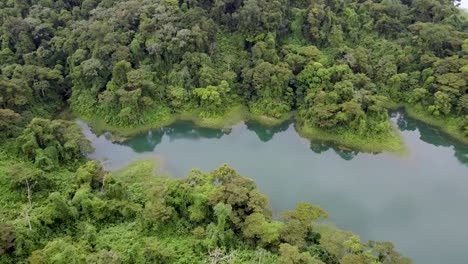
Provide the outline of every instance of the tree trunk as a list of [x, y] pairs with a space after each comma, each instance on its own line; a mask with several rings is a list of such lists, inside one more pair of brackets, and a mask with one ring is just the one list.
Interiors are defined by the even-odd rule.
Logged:
[[26, 215], [29, 227], [29, 230], [32, 230], [31, 220], [30, 219], [30, 215], [29, 215], [32, 209], [31, 191], [31, 187], [28, 180], [26, 178], [27, 194], [27, 195], [29, 203], [29, 207], [26, 211]]

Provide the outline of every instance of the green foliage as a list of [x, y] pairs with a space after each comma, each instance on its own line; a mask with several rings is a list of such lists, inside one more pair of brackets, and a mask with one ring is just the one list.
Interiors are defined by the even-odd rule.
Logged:
[[86, 255], [75, 246], [66, 240], [58, 238], [48, 243], [42, 250], [33, 252], [29, 260], [31, 264], [32, 263], [38, 264], [43, 263], [83, 263]]
[[299, 220], [297, 221], [302, 222], [300, 223], [304, 225], [308, 225], [314, 220], [316, 220], [320, 218], [328, 218], [328, 214], [321, 208], [317, 206], [306, 203], [299, 203], [296, 207], [296, 211], [289, 211], [285, 212], [283, 217], [287, 219]]
[[225, 113], [230, 104], [232, 99], [229, 98], [229, 94], [230, 90], [228, 82], [223, 80], [218, 86], [212, 86], [210, 85], [205, 88], [197, 88], [193, 91], [200, 101], [199, 106], [202, 109], [201, 116], [206, 117], [221, 115]]
[[1, 223], [0, 226], [0, 239], [1, 243], [0, 252], [0, 256], [7, 253], [8, 252], [14, 248], [15, 232], [13, 228], [10, 224], [5, 223]]
[[434, 98], [434, 105], [429, 106], [428, 108], [431, 113], [432, 111], [432, 114], [437, 116], [441, 114], [445, 114], [445, 115], [449, 113], [451, 109], [450, 99], [448, 95], [443, 92], [439, 91], [435, 93]]
[[[240, 175], [231, 167], [224, 165], [208, 174], [194, 168], [186, 178], [176, 179], [153, 175], [156, 170], [154, 162], [146, 161], [137, 162], [117, 173], [104, 172], [95, 161], [82, 162], [78, 170], [69, 165], [68, 170], [56, 172], [47, 172], [36, 167], [31, 160], [12, 167], [18, 161], [7, 159], [0, 163], [0, 172], [11, 166], [9, 173], [16, 181], [6, 186], [0, 196], [5, 205], [0, 211], [0, 216], [7, 221], [0, 225], [0, 262], [59, 263], [100, 263], [104, 261], [112, 263], [203, 263], [222, 258], [230, 259], [234, 263], [246, 263], [260, 260], [264, 263], [337, 263], [327, 261], [337, 254], [329, 245], [331, 237], [319, 227], [317, 220], [328, 216], [320, 207], [301, 202], [294, 211], [284, 213], [285, 222], [273, 220], [266, 196], [258, 191], [253, 181]], [[350, 254], [367, 257], [370, 249], [383, 263], [407, 263], [393, 248], [389, 243], [370, 242], [369, 245], [356, 242], [350, 235], [339, 242], [344, 256]], [[331, 232], [344, 232], [332, 228]], [[23, 199], [15, 198], [17, 192]], [[11, 205], [17, 205], [11, 210], [7, 210]], [[31, 189], [25, 192], [26, 186]], [[3, 197], [11, 198], [3, 201]]]
[[319, 229], [313, 222], [328, 215], [318, 207], [301, 204], [281, 222], [272, 220], [267, 198], [256, 189], [254, 182], [238, 174], [226, 165], [208, 174], [194, 170], [186, 179], [175, 180], [153, 176], [153, 166], [146, 164], [136, 165], [118, 173], [106, 173], [94, 162], [84, 163], [83, 154], [91, 150], [76, 123], [49, 119], [68, 106], [78, 117], [101, 124], [103, 129], [124, 130], [129, 133], [171, 122], [174, 115], [187, 116], [204, 124], [221, 126], [223, 119], [235, 109], [248, 108], [253, 118], [268, 121], [285, 119], [295, 110], [297, 126], [302, 134], [368, 151], [401, 150], [401, 141], [388, 123], [387, 107], [389, 103], [410, 104], [413, 114], [430, 123], [435, 124], [464, 141], [468, 138], [468, 48], [467, 17], [449, 1], [315, 1], [291, 0], [189, 1], [88, 0], [84, 1], [1, 1], [0, 7], [0, 141], [4, 147], [0, 153], [0, 240], [0, 262], [64, 263], [101, 262], [123, 263], [164, 262], [188, 263], [214, 261], [221, 257], [230, 258], [233, 263], [243, 263], [262, 258], [268, 263], [407, 263], [407, 259], [400, 258], [389, 244], [364, 244], [347, 232]]
[[280, 257], [279, 259], [279, 263], [284, 264], [322, 264], [323, 262], [312, 257], [310, 255], [308, 252], [300, 253], [299, 249], [295, 246], [292, 246], [288, 244], [281, 244], [279, 248]]
[[[45, 117], [69, 105], [74, 114], [88, 120], [99, 120], [104, 126], [124, 130], [163, 125], [169, 123], [173, 114], [190, 114], [203, 120], [222, 119], [231, 106], [245, 105], [257, 119], [284, 119], [293, 111], [298, 111], [297, 122], [334, 134], [339, 126], [349, 129], [361, 137], [372, 136], [385, 138], [390, 132], [385, 107], [367, 105], [371, 102], [390, 100], [420, 106], [430, 114], [458, 117], [464, 117], [468, 81], [466, 16], [449, 1], [320, 1], [310, 2], [298, 0], [243, 0], [235, 2], [171, 1], [151, 2], [107, 0], [77, 3], [41, 1], [19, 3], [7, 2], [0, 6], [0, 34], [0, 130], [9, 137], [17, 135], [18, 131], [10, 128], [18, 121], [15, 112], [27, 123], [35, 116]], [[465, 129], [462, 123], [457, 128], [459, 133]]]
[[20, 118], [19, 114], [10, 109], [0, 109], [0, 138], [5, 137], [7, 138], [15, 135], [18, 129], [18, 128], [15, 123], [17, 123]]
[[18, 149], [20, 153], [43, 169], [47, 170], [51, 170], [55, 167], [61, 164], [71, 164], [76, 163], [83, 158], [83, 155], [92, 150], [89, 142], [84, 136], [79, 126], [73, 122], [60, 120], [55, 120], [51, 121], [46, 119], [34, 118], [27, 127], [17, 139]]
[[282, 224], [277, 222], [268, 222], [265, 218], [265, 216], [259, 213], [254, 213], [246, 217], [243, 230], [243, 234], [246, 238], [255, 239], [259, 241], [258, 243], [263, 246], [270, 245], [276, 245], [279, 241], [279, 231], [282, 227]]

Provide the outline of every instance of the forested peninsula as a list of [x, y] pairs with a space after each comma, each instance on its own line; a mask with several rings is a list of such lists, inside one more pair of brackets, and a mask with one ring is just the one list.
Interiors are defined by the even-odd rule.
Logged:
[[308, 138], [329, 139], [345, 146], [366, 151], [394, 151], [402, 148], [402, 142], [389, 123], [388, 108], [406, 107], [412, 116], [439, 127], [463, 142], [468, 142], [468, 39], [467, 13], [459, 10], [454, 1], [443, 0], [325, 1], [254, 0], [218, 1], [157, 1], [77, 0], [71, 1], [24, 0], [20, 1], [3, 1], [0, 5], [2, 30], [0, 59], [1, 67], [0, 77], [2, 120], [8, 120], [19, 114], [24, 121], [34, 116], [52, 116], [58, 111], [69, 108], [74, 115], [88, 121], [99, 130], [111, 130], [118, 134], [127, 135], [150, 128], [167, 125], [177, 118], [190, 119], [204, 126], [223, 127], [245, 119], [253, 119], [268, 124], [277, 124], [293, 115], [299, 132]]
[[77, 124], [69, 116], [85, 120], [96, 129], [126, 136], [148, 129], [167, 125], [178, 119], [191, 120], [200, 126], [224, 128], [243, 120], [255, 120], [266, 125], [274, 125], [293, 118], [297, 131], [306, 138], [333, 142], [348, 148], [370, 152], [401, 151], [404, 144], [389, 120], [389, 110], [405, 108], [409, 115], [437, 127], [462, 142], [468, 143], [468, 14], [456, 7], [459, 1], [440, 0], [134, 0], [2, 0], [0, 7], [0, 263], [292, 263], [335, 264], [370, 263], [411, 263], [396, 251], [390, 242], [361, 241], [358, 236], [321, 222], [329, 216], [321, 207], [304, 203], [282, 214], [271, 212], [267, 197], [258, 190], [254, 182], [225, 164], [210, 173], [193, 169], [184, 179], [172, 179], [159, 171], [157, 162], [141, 161], [119, 172], [106, 172], [98, 162], [85, 158], [93, 149]]

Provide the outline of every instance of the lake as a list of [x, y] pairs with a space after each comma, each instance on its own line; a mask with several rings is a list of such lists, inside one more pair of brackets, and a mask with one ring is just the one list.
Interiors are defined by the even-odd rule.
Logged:
[[89, 158], [101, 160], [107, 169], [117, 170], [139, 159], [156, 159], [161, 160], [162, 168], [176, 177], [183, 177], [193, 167], [209, 171], [226, 162], [242, 175], [253, 178], [262, 192], [269, 196], [272, 208], [277, 213], [289, 209], [293, 209], [298, 202], [306, 201], [322, 206], [330, 215], [330, 221], [341, 228], [351, 230], [360, 236], [362, 240], [390, 240], [402, 254], [411, 258], [416, 264], [467, 263], [466, 252], [468, 248], [468, 147], [453, 140], [431, 127], [406, 117], [403, 113], [394, 113], [391, 118], [401, 132], [409, 152], [406, 156], [398, 156], [386, 153], [374, 154], [342, 151], [335, 147], [301, 138], [295, 130], [293, 124], [288, 123], [272, 128], [266, 128], [254, 123], [240, 124], [227, 131], [199, 128], [190, 123], [182, 122], [136, 136], [125, 142], [113, 143], [105, 135], [95, 136], [84, 122], [78, 121], [96, 150]]

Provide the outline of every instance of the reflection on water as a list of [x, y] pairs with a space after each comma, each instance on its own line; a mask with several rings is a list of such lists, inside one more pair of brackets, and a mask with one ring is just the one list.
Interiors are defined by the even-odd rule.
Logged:
[[462, 163], [468, 165], [468, 146], [464, 144], [460, 143], [456, 139], [451, 138], [441, 131], [440, 131], [435, 128], [420, 121], [406, 117], [404, 113], [393, 113], [393, 119], [396, 120], [397, 127], [402, 131], [418, 131], [420, 135], [419, 139], [429, 144], [439, 147], [440, 146], [453, 148], [454, 152], [454, 156]]
[[263, 126], [256, 122], [255, 122], [250, 121], [245, 123], [246, 126], [248, 130], [255, 132], [255, 133], [261, 141], [266, 142], [270, 141], [273, 137], [277, 133], [285, 131], [290, 127], [292, 123], [288, 121], [276, 126], [271, 127], [267, 127]]
[[311, 141], [310, 145], [310, 149], [315, 153], [319, 154], [323, 152], [327, 151], [331, 149], [340, 157], [344, 160], [348, 160], [347, 161], [351, 160], [356, 156], [357, 156], [359, 152], [358, 151], [350, 150], [346, 150], [333, 145], [329, 143], [317, 141]]
[[150, 130], [149, 132], [139, 135], [118, 144], [129, 146], [137, 153], [152, 152], [157, 145], [161, 143], [163, 136], [167, 136], [171, 141], [179, 139], [189, 139], [196, 140], [204, 138], [205, 139], [217, 139], [221, 138], [224, 134], [229, 134], [230, 130], [222, 130], [198, 127], [194, 126], [192, 122], [185, 121], [181, 121], [174, 124], [170, 126], [157, 129]]
[[[153, 152], [165, 136], [172, 142], [179, 139], [188, 140], [213, 139], [219, 139], [231, 133], [232, 129], [214, 129], [195, 126], [191, 121], [181, 121], [170, 126], [151, 130], [148, 132], [140, 134], [132, 138], [122, 142], [114, 143], [130, 147], [135, 153], [144, 153]], [[468, 165], [468, 146], [458, 142], [433, 127], [414, 119], [408, 118], [404, 113], [398, 112], [392, 112], [391, 117], [392, 121], [396, 124], [400, 131], [417, 131], [419, 134], [419, 139], [426, 143], [436, 146], [449, 147], [454, 150], [454, 156], [462, 163]], [[246, 122], [244, 126], [236, 127], [253, 132], [263, 142], [267, 142], [273, 139], [276, 134], [284, 132], [293, 128], [293, 124], [288, 122], [272, 127], [267, 127], [255, 122]], [[310, 142], [310, 149], [317, 154], [332, 150], [340, 157], [344, 160], [351, 160], [360, 153], [357, 151], [343, 149], [331, 143], [323, 142], [314, 140]], [[92, 133], [84, 122], [78, 121], [80, 125], [84, 128], [88, 135]]]
[[[142, 134], [120, 143], [119, 144], [131, 147], [135, 152], [139, 153], [152, 152], [162, 141], [163, 136], [167, 136], [172, 141], [180, 139], [190, 139], [194, 140], [205, 139], [219, 139], [225, 135], [230, 135], [231, 129], [213, 129], [194, 126], [193, 122], [185, 121], [181, 121], [167, 127], [152, 130], [146, 133]], [[418, 131], [420, 135], [419, 139], [427, 143], [435, 146], [452, 147], [454, 151], [454, 155], [461, 163], [468, 164], [468, 146], [457, 142], [435, 128], [414, 119], [406, 117], [404, 113], [398, 112], [392, 113], [392, 119], [401, 131]], [[246, 129], [255, 133], [258, 138], [263, 142], [267, 142], [273, 139], [274, 135], [285, 131], [294, 126], [291, 122], [286, 122], [277, 126], [271, 127], [266, 127], [254, 122], [245, 122]], [[343, 149], [333, 144], [319, 141], [312, 141], [309, 148], [315, 153], [319, 154], [331, 149], [340, 157], [345, 160], [351, 160], [360, 153], [357, 151]]]
[[154, 150], [156, 146], [160, 144], [162, 141], [163, 136], [165, 135], [165, 131], [163, 129], [159, 129], [157, 130], [152, 130], [148, 132], [148, 133], [144, 135], [144, 140], [142, 140], [143, 135], [129, 139], [119, 144], [125, 145], [131, 147], [135, 152], [139, 153], [150, 152]]
[[96, 150], [89, 158], [105, 161], [105, 168], [113, 170], [119, 169], [138, 159], [154, 159], [163, 162], [164, 169], [177, 177], [184, 177], [190, 169], [195, 167], [209, 171], [227, 162], [243, 175], [254, 178], [260, 189], [269, 197], [274, 212], [279, 212], [294, 208], [298, 202], [308, 201], [319, 205], [329, 212], [332, 221], [342, 228], [354, 231], [364, 240], [390, 240], [404, 254], [412, 258], [416, 264], [465, 263], [468, 212], [467, 208], [468, 200], [468, 147], [453, 140], [429, 126], [408, 118], [399, 113], [392, 113], [392, 120], [400, 130], [409, 151], [408, 155], [402, 157], [385, 153], [377, 154], [359, 153], [355, 151], [344, 151], [335, 146], [321, 142], [304, 140], [296, 132], [292, 123], [287, 123], [269, 129], [252, 122], [237, 125], [230, 130], [222, 130], [199, 128], [188, 122], [180, 122], [165, 128], [157, 129], [141, 134], [121, 143], [113, 143], [107, 137], [94, 135], [84, 123], [78, 122]]
[[[225, 135], [229, 135], [232, 130], [230, 129], [214, 129], [195, 126], [191, 121], [180, 121], [170, 126], [151, 130], [150, 132], [144, 133], [122, 142], [120, 144], [131, 147], [136, 153], [150, 152], [154, 150], [157, 145], [161, 143], [163, 136], [166, 135], [171, 141], [179, 139], [190, 139], [194, 140], [205, 139], [218, 139]], [[246, 122], [245, 125], [248, 130], [254, 132], [262, 142], [267, 142], [271, 140], [275, 134], [285, 131], [291, 126], [291, 122], [286, 122], [277, 126], [271, 127], [265, 127], [255, 122]]]

